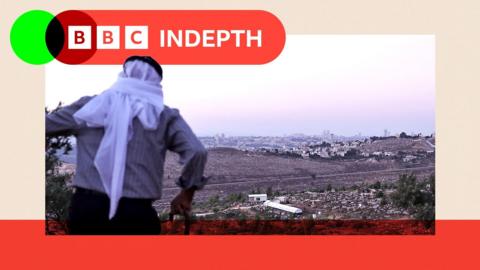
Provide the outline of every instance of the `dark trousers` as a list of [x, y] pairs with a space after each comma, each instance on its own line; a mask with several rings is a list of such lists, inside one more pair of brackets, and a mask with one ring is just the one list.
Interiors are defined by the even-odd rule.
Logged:
[[105, 194], [80, 188], [77, 188], [72, 198], [69, 211], [69, 216], [67, 222], [69, 234], [92, 235], [151, 235], [160, 234], [161, 230], [161, 225], [156, 211], [152, 206], [152, 200], [148, 199], [143, 199], [121, 198], [116, 214], [110, 221], [108, 217], [110, 201], [107, 195]]

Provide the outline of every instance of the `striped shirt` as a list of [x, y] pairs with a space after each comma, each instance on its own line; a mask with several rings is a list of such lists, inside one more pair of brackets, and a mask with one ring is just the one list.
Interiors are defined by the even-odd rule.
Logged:
[[[178, 110], [166, 106], [161, 114], [158, 127], [154, 130], [145, 130], [139, 120], [135, 118], [132, 122], [134, 134], [127, 147], [127, 156], [122, 197], [156, 199], [161, 198], [165, 157], [167, 149], [180, 154], [180, 162], [183, 166], [181, 177], [175, 182], [179, 187], [184, 188], [195, 187], [200, 190], [207, 183], [203, 175], [207, 159], [207, 152], [201, 143], [181, 116]], [[77, 164], [76, 171], [73, 181], [73, 186], [89, 189], [105, 193], [99, 174], [94, 164], [94, 159], [104, 133], [104, 128], [90, 128], [83, 124], [77, 124], [72, 115], [93, 97], [85, 96], [68, 106], [63, 107], [57, 111], [46, 115], [46, 135], [75, 135], [77, 143]]]

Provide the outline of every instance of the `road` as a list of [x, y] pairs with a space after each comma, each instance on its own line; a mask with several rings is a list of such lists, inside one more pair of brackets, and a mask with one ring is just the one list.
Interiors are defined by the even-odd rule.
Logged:
[[[233, 185], [257, 183], [261, 183], [280, 182], [296, 180], [311, 180], [316, 181], [321, 180], [326, 178], [349, 177], [359, 176], [371, 174], [382, 174], [389, 173], [387, 174], [395, 173], [402, 174], [400, 173], [421, 171], [434, 170], [436, 166], [427, 166], [423, 167], [419, 167], [398, 169], [381, 170], [365, 171], [361, 172], [343, 173], [333, 174], [319, 175], [314, 179], [310, 176], [301, 176], [293, 177], [262, 180], [257, 180], [250, 178], [246, 177], [239, 180], [230, 181], [225, 183], [216, 183], [206, 184], [208, 188], [228, 186], [229, 185]], [[178, 187], [166, 187], [162, 190], [167, 191], [171, 191], [178, 190]]]

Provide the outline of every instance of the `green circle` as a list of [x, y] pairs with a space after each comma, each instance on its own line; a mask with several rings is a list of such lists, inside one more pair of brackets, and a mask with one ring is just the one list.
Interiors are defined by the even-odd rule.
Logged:
[[14, 23], [10, 32], [10, 41], [12, 49], [19, 58], [30, 64], [44, 64], [53, 60], [54, 58], [49, 51], [46, 42], [46, 34], [47, 28], [50, 22], [55, 16], [43, 10], [31, 10], [21, 15]]

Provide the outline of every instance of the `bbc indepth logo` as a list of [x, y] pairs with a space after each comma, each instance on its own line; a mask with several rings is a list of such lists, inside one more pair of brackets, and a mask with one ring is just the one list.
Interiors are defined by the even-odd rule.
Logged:
[[134, 54], [152, 56], [164, 64], [263, 64], [271, 61], [279, 55], [285, 44], [285, 31], [281, 22], [274, 14], [260, 10], [81, 10], [71, 10], [62, 12], [55, 16], [47, 11], [33, 10], [23, 14], [13, 23], [10, 34], [11, 46], [16, 55], [25, 62], [32, 64], [46, 64], [54, 59], [67, 64], [119, 64], [127, 57]]

